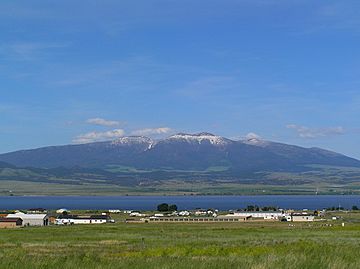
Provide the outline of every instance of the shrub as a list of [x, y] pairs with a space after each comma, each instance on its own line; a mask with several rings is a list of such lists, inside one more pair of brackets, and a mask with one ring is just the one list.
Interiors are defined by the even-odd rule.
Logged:
[[157, 207], [157, 210], [161, 212], [164, 212], [169, 211], [169, 205], [166, 203], [161, 203], [163, 204], [159, 204]]
[[178, 207], [177, 209], [177, 205], [174, 204], [169, 206], [169, 211], [177, 211]]

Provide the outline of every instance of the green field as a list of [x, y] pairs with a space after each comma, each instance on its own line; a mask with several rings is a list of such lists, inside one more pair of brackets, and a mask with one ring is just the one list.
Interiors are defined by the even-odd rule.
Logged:
[[[95, 226], [56, 226], [32, 228], [10, 229], [0, 229], [0, 268], [184, 268], [328, 268], [360, 268], [360, 260], [358, 256], [360, 249], [360, 213], [344, 214], [342, 221], [330, 222], [298, 223], [289, 227], [289, 223], [273, 222], [190, 224], [126, 224], [120, 221], [115, 224], [110, 224]], [[341, 222], [345, 222], [345, 227], [341, 227]]]
[[226, 170], [226, 166], [217, 166], [209, 167], [203, 171], [186, 171], [170, 169], [156, 170], [139, 170], [133, 167], [115, 165], [107, 167], [107, 171], [101, 170], [76, 170], [60, 169], [52, 170], [9, 168], [0, 169], [0, 196], [17, 195], [248, 195], [271, 194], [325, 194], [360, 194], [360, 168], [317, 165], [306, 166], [307, 170], [295, 172], [264, 172], [244, 174], [234, 174]]
[[0, 180], [0, 196], [7, 196], [12, 195], [16, 196], [29, 195], [45, 195], [49, 196], [54, 195], [91, 195], [95, 196], [118, 195], [264, 195], [293, 194], [314, 195], [316, 192], [321, 195], [338, 194], [360, 194], [360, 183], [341, 184], [337, 183], [324, 183], [324, 182], [305, 184], [281, 185], [248, 183], [235, 182], [231, 182], [224, 180], [211, 181], [199, 180], [168, 180], [152, 182], [135, 186], [124, 186], [120, 184], [101, 182], [82, 182], [74, 184], [70, 183], [62, 183], [38, 182], [14, 180]]

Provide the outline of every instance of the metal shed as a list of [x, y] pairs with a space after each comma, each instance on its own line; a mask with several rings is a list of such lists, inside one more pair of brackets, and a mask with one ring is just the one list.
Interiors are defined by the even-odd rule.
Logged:
[[20, 212], [17, 213], [7, 215], [6, 219], [7, 218], [21, 218], [23, 221], [23, 226], [46, 226], [50, 223], [46, 214], [27, 214]]

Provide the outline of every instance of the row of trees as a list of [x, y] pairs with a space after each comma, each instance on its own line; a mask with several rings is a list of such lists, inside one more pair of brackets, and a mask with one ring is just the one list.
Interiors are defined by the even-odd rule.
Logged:
[[260, 207], [256, 205], [248, 205], [247, 207], [242, 210], [247, 211], [277, 211], [278, 209], [278, 207], [272, 206], [268, 206]]
[[170, 205], [166, 203], [161, 203], [163, 204], [159, 204], [157, 207], [157, 210], [161, 212], [177, 211], [178, 207], [177, 209], [177, 205], [173, 204]]
[[[245, 208], [241, 210], [246, 211], [277, 211], [278, 209], [278, 207], [272, 206], [266, 206], [260, 207], [256, 205], [249, 205]], [[161, 212], [177, 211], [178, 209], [177, 205], [173, 204], [162, 203], [157, 206], [157, 210]], [[333, 207], [335, 206], [327, 208], [328, 211], [343, 210], [345, 209], [342, 207]], [[355, 205], [350, 209], [355, 210], [359, 210], [358, 206]]]
[[[242, 210], [247, 211], [277, 211], [278, 209], [278, 207], [272, 206], [268, 206], [260, 207], [256, 205], [249, 205], [244, 209]], [[326, 209], [328, 211], [344, 210], [344, 207], [339, 206], [337, 207], [333, 206]], [[351, 210], [359, 210], [359, 207], [355, 205], [351, 207]]]
[[[327, 211], [331, 211], [344, 210], [345, 208], [341, 206], [336, 206], [338, 207], [333, 206], [333, 207], [326, 208]], [[355, 205], [354, 204], [351, 208], [351, 210], [359, 210], [359, 207]]]

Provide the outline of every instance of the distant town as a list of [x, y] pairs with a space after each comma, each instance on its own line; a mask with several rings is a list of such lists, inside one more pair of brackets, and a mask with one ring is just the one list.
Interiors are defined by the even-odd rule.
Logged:
[[300, 210], [282, 209], [272, 206], [261, 207], [250, 205], [242, 209], [223, 211], [216, 209], [178, 210], [176, 205], [170, 205], [163, 203], [158, 205], [156, 211], [123, 210], [119, 209], [112, 209], [101, 211], [96, 210], [92, 211], [70, 210], [63, 208], [55, 210], [48, 210], [41, 208], [22, 210], [6, 211], [0, 212], [0, 228], [17, 228], [33, 226], [65, 225], [98, 224], [109, 224], [117, 222], [132, 223], [195, 223], [238, 222], [316, 222], [322, 222], [327, 223], [330, 221], [338, 220], [341, 218], [333, 215], [337, 212], [346, 212], [359, 210], [358, 206], [353, 206], [350, 211], [341, 207], [332, 207], [325, 209], [312, 211], [307, 209]]

